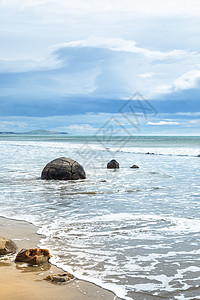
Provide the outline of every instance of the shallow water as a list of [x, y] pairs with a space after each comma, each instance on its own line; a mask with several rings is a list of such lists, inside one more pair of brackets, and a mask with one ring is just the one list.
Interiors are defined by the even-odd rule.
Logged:
[[[49, 248], [54, 255], [52, 261], [78, 277], [91, 281], [112, 290], [120, 297], [135, 299], [200, 299], [200, 211], [199, 207], [200, 193], [199, 183], [200, 179], [199, 169], [200, 159], [200, 137], [134, 137], [129, 140], [125, 137], [114, 139], [96, 139], [89, 137], [33, 137], [13, 136], [11, 137], [0, 137], [1, 154], [0, 171], [0, 186], [1, 190], [0, 203], [1, 208], [0, 215], [29, 221], [39, 226], [39, 233], [46, 235], [41, 240], [41, 246]], [[51, 160], [62, 156], [69, 157], [78, 161], [84, 166], [87, 176], [86, 180], [64, 182], [60, 181], [40, 181], [40, 175], [44, 166]], [[106, 170], [106, 163], [113, 158], [117, 159], [120, 164], [120, 170]], [[140, 169], [129, 169], [132, 164], [137, 164]]]

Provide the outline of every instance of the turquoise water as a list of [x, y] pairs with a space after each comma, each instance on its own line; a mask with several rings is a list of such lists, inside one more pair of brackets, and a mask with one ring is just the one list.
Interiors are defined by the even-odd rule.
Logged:
[[[200, 179], [199, 169], [200, 161], [200, 137], [82, 137], [60, 136], [0, 136], [1, 155], [0, 170], [0, 186], [1, 190], [0, 203], [0, 215], [29, 221], [39, 226], [39, 233], [45, 234], [41, 239], [41, 246], [49, 248], [53, 254], [52, 262], [73, 273], [78, 277], [94, 282], [113, 291], [122, 298], [139, 299], [196, 299], [200, 298], [200, 189], [199, 185]], [[40, 177], [43, 167], [51, 160], [62, 156], [69, 157], [76, 160], [84, 166], [87, 176], [86, 180], [64, 182], [60, 181], [41, 181]], [[120, 163], [120, 170], [106, 170], [107, 161], [114, 158]], [[132, 164], [137, 164], [140, 169], [129, 169]]]

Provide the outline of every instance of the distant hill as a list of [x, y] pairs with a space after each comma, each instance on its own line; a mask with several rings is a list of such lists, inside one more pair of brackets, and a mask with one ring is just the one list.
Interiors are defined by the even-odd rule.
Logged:
[[66, 132], [57, 132], [45, 130], [32, 130], [34, 131], [24, 132], [0, 132], [0, 135], [10, 135], [8, 134], [14, 135], [12, 134], [21, 135], [65, 135], [69, 134]]
[[0, 132], [1, 135], [6, 135], [13, 134], [17, 134], [14, 132]]
[[69, 134], [66, 132], [57, 132], [45, 130], [33, 130], [35, 131], [31, 131], [22, 133], [20, 134], [33, 135], [49, 135], [64, 134]]

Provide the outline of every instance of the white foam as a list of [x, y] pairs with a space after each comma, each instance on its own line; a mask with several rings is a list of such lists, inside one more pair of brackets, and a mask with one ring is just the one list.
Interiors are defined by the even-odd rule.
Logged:
[[83, 275], [84, 270], [83, 272], [82, 270], [74, 272], [74, 271], [70, 266], [66, 266], [65, 264], [57, 262], [59, 261], [59, 258], [53, 257], [50, 260], [51, 263], [62, 269], [71, 273], [76, 277], [79, 279], [93, 283], [100, 287], [113, 292], [116, 296], [122, 298], [122, 299], [131, 300], [131, 298], [126, 296], [127, 294], [125, 287], [113, 284], [103, 282], [102, 279], [88, 276]]

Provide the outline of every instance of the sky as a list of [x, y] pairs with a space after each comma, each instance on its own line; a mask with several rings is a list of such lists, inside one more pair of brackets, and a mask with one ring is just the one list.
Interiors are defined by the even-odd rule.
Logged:
[[133, 135], [200, 135], [200, 129], [200, 4], [199, 0], [139, 0], [72, 0], [0, 0], [0, 131], [10, 131], [21, 132], [39, 129], [67, 132], [73, 135], [94, 135], [109, 124], [123, 129], [122, 134], [127, 132]]

